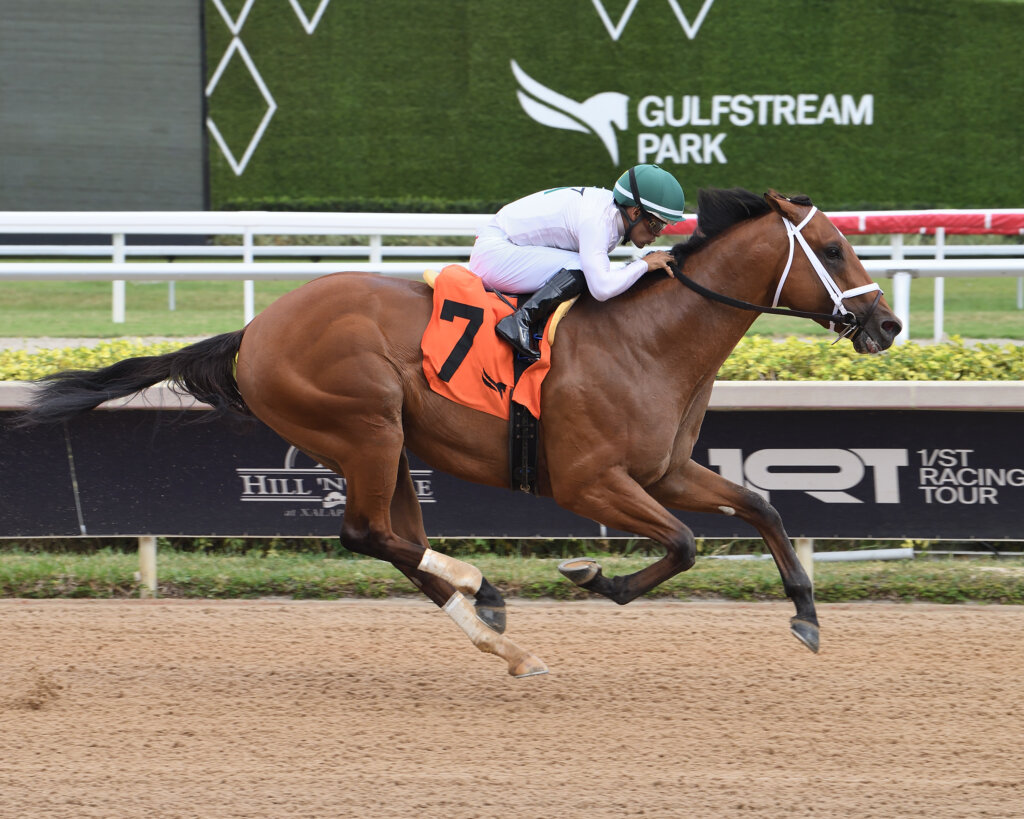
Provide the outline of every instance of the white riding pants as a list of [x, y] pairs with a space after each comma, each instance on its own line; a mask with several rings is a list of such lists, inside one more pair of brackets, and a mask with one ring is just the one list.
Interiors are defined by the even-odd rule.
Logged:
[[485, 285], [500, 292], [517, 294], [535, 292], [552, 276], [563, 268], [578, 270], [582, 268], [581, 257], [577, 252], [542, 246], [521, 246], [514, 244], [500, 228], [489, 226], [481, 231], [473, 247], [468, 266], [470, 270], [481, 278]]

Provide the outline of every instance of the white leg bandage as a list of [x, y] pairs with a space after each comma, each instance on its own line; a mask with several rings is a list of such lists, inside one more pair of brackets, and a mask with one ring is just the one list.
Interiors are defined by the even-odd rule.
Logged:
[[476, 567], [428, 548], [424, 553], [418, 566], [419, 570], [436, 576], [448, 582], [463, 594], [475, 595], [479, 589], [482, 581], [482, 572]]
[[499, 635], [484, 624], [476, 615], [474, 607], [463, 594], [456, 591], [442, 608], [467, 635], [476, 647], [483, 651], [502, 655], [498, 649]]
[[480, 651], [493, 654], [505, 660], [508, 666], [508, 673], [515, 677], [526, 677], [548, 673], [547, 666], [537, 657], [521, 648], [505, 636], [490, 629], [476, 616], [473, 604], [460, 592], [455, 592], [442, 608], [467, 635]]

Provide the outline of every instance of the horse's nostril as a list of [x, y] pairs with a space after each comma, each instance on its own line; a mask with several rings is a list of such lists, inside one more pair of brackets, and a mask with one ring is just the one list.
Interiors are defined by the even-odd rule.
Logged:
[[894, 337], [902, 330], [902, 324], [896, 320], [888, 320], [882, 323], [882, 329], [888, 334]]

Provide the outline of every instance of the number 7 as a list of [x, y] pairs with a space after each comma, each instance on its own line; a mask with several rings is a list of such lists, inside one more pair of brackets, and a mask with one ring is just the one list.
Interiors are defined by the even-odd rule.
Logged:
[[475, 336], [483, 322], [484, 312], [483, 308], [470, 305], [448, 299], [443, 302], [440, 314], [440, 320], [452, 322], [456, 318], [463, 318], [469, 320], [463, 333], [439, 371], [439, 378], [447, 383], [453, 376], [466, 357], [471, 347]]

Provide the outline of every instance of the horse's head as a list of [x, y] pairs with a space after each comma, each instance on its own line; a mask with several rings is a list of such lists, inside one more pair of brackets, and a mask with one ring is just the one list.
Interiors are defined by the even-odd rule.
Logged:
[[902, 326], [884, 299], [880, 288], [870, 277], [848, 241], [827, 216], [815, 208], [806, 197], [786, 198], [773, 190], [763, 196], [769, 206], [782, 217], [789, 243], [788, 258], [775, 290], [773, 307], [781, 304], [792, 309], [828, 314], [833, 317], [833, 321], [819, 320], [820, 324], [850, 338], [858, 353], [877, 353], [890, 347]]

